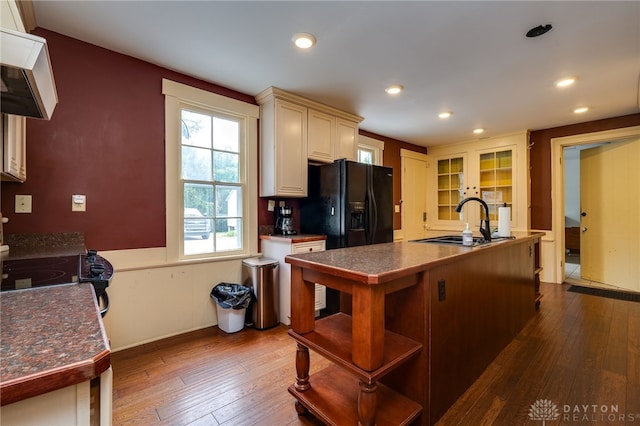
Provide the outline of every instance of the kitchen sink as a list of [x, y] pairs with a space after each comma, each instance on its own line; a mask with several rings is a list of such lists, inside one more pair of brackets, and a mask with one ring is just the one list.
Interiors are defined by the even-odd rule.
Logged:
[[[458, 245], [462, 246], [462, 235], [444, 235], [446, 236], [433, 237], [421, 239], [414, 240], [410, 240], [410, 242], [425, 243], [439, 244], [452, 245]], [[473, 237], [473, 246], [476, 246], [488, 243], [481, 237]], [[493, 237], [491, 242], [495, 242], [502, 241], [508, 239], [504, 237]]]

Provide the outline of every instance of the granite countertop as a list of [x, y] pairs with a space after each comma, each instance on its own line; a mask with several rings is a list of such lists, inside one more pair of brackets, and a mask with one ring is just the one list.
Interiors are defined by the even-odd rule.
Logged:
[[89, 380], [98, 376], [110, 367], [110, 348], [92, 286], [88, 283], [60, 285], [0, 293], [0, 398], [1, 406]]
[[287, 235], [270, 234], [268, 235], [261, 235], [258, 237], [262, 240], [268, 240], [288, 242], [293, 244], [296, 243], [306, 242], [319, 241], [326, 240], [326, 235], [305, 234]]
[[[512, 232], [512, 239], [498, 241], [474, 247], [411, 242], [407, 241], [369, 245], [300, 254], [287, 255], [285, 261], [293, 265], [331, 273], [339, 272], [344, 276], [366, 284], [379, 284], [409, 273], [423, 271], [444, 263], [455, 261], [462, 256], [471, 255], [503, 245], [518, 244], [525, 240], [540, 238], [545, 234], [538, 232]], [[434, 232], [428, 236], [437, 236], [447, 234], [447, 232]]]

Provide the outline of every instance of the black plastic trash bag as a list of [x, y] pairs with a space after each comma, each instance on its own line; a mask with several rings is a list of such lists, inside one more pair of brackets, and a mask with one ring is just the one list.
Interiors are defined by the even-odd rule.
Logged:
[[229, 308], [237, 310], [248, 308], [251, 301], [251, 288], [238, 284], [220, 283], [212, 289], [210, 296], [216, 301], [218, 305], [225, 309], [229, 309]]

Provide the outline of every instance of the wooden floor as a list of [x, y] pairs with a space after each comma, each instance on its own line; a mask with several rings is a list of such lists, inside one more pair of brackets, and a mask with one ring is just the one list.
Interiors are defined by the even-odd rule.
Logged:
[[[494, 361], [474, 384], [450, 409], [440, 421], [439, 425], [541, 425], [544, 417], [546, 424], [580, 425], [591, 424], [640, 425], [640, 303], [616, 300], [568, 292], [568, 286], [542, 283], [543, 296], [541, 309], [517, 337]], [[266, 331], [247, 329], [235, 334], [227, 334], [214, 327], [112, 354], [114, 376], [113, 425], [319, 425], [312, 417], [297, 417], [292, 398], [286, 389], [295, 379], [295, 345], [283, 325]], [[551, 408], [556, 408], [559, 418], [553, 422], [553, 411], [537, 411], [538, 419], [529, 419], [531, 408], [541, 408], [545, 400]], [[327, 361], [311, 352], [311, 373], [328, 365]]]

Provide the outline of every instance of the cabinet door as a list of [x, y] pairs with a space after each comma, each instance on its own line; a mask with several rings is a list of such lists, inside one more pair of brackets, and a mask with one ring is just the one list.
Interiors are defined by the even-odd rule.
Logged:
[[429, 226], [436, 229], [451, 227], [456, 230], [460, 228], [463, 215], [455, 211], [458, 204], [462, 199], [471, 196], [475, 196], [474, 189], [470, 184], [469, 179], [470, 174], [468, 158], [468, 154], [458, 152], [433, 157], [433, 164], [431, 174], [429, 181], [435, 183], [435, 188], [429, 192], [430, 215]]
[[[497, 227], [498, 212], [498, 208], [506, 204], [507, 207], [511, 207], [511, 213], [514, 214], [514, 192], [515, 190], [513, 169], [515, 150], [511, 148], [506, 147], [503, 149], [497, 150], [479, 151], [478, 156], [479, 178], [480, 197], [487, 203], [489, 208], [490, 220]], [[485, 217], [482, 213], [481, 217]]]
[[338, 159], [345, 158], [349, 160], [357, 161], [357, 146], [358, 124], [353, 122], [338, 118], [336, 118], [335, 157], [333, 158]]
[[456, 212], [455, 210], [459, 202], [464, 198], [467, 191], [465, 187], [465, 174], [466, 160], [464, 155], [460, 154], [455, 156], [436, 159], [438, 209], [437, 214], [437, 221], [443, 221], [460, 220], [460, 213]]
[[3, 173], [11, 180], [16, 180], [22, 182], [26, 180], [26, 121], [24, 117], [3, 114]]
[[275, 115], [275, 137], [276, 165], [262, 165], [265, 167], [274, 166], [276, 193], [271, 195], [298, 196], [303, 197], [307, 195], [307, 108], [281, 100], [277, 99]]
[[308, 109], [308, 159], [329, 163], [333, 162], [334, 157], [335, 117], [312, 109]]

